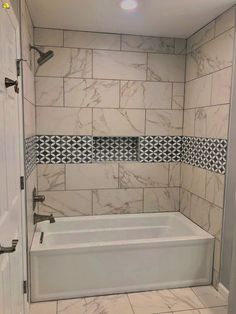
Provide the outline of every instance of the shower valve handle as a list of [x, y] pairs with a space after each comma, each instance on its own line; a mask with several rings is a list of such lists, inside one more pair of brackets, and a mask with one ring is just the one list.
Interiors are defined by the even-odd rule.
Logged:
[[16, 79], [15, 81], [11, 79], [6, 77], [5, 80], [5, 87], [8, 88], [12, 86], [14, 86], [14, 89], [17, 94], [19, 94], [19, 91], [18, 82]]

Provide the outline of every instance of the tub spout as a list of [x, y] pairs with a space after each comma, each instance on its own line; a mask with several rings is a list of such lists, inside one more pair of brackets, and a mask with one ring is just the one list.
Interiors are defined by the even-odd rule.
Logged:
[[55, 223], [55, 219], [52, 214], [50, 215], [42, 215], [34, 213], [33, 220], [34, 224], [48, 220], [49, 220], [50, 223]]

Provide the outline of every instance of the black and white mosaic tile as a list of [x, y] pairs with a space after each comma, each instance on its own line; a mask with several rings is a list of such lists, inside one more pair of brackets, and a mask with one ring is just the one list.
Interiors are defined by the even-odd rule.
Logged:
[[154, 136], [132, 137], [103, 137], [81, 136], [45, 135], [29, 137], [25, 141], [26, 177], [29, 177], [36, 164], [48, 164], [87, 163], [109, 161], [138, 161], [143, 163], [158, 162], [181, 162], [209, 170], [217, 173], [224, 174], [226, 170], [227, 144], [227, 140], [223, 139], [202, 138], [174, 136]]
[[26, 174], [26, 178], [28, 178], [34, 169], [36, 165], [37, 161], [37, 137], [35, 136], [34, 136], [27, 138], [25, 141], [25, 156]]
[[71, 163], [92, 163], [92, 136], [68, 136], [52, 135], [54, 136], [46, 135], [39, 135], [37, 142], [37, 164], [45, 164], [52, 163], [50, 164]]
[[147, 136], [143, 137], [140, 137], [140, 148], [139, 161], [142, 162], [177, 162], [181, 161], [181, 150], [182, 140], [181, 136]]
[[138, 155], [139, 137], [93, 137], [93, 159], [95, 162], [104, 161], [138, 161]]
[[181, 161], [188, 164], [209, 170], [217, 173], [224, 174], [226, 170], [227, 146], [227, 140], [223, 139], [202, 138], [188, 137], [182, 137], [182, 156]]

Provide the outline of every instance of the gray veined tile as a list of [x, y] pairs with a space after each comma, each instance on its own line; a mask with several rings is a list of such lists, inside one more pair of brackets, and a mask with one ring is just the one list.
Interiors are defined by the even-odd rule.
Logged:
[[45, 201], [39, 205], [39, 212], [42, 214], [49, 214], [53, 213], [54, 217], [64, 217], [62, 216], [69, 217], [87, 215], [92, 215], [92, 195], [91, 191], [51, 191], [49, 192], [44, 192], [45, 197]]
[[196, 49], [200, 46], [214, 38], [215, 22], [214, 20], [213, 22], [212, 22], [208, 24], [200, 30], [190, 37], [187, 41], [187, 51], [188, 53]]
[[174, 55], [160, 54], [156, 54], [148, 53], [148, 70], [147, 79], [153, 81], [179, 82], [184, 82], [185, 78], [185, 56], [183, 55]]
[[224, 69], [213, 74], [212, 89], [212, 105], [223, 104], [231, 103], [230, 102], [231, 95], [232, 75], [232, 66], [228, 68]]
[[223, 306], [227, 305], [227, 300], [222, 297], [222, 295], [211, 286], [205, 286], [203, 287], [199, 287], [193, 288], [193, 290], [194, 292], [201, 301], [205, 308], [206, 307], [210, 307]]
[[175, 54], [184, 54], [185, 56], [186, 52], [187, 40], [182, 38], [176, 38], [175, 41]]
[[37, 107], [37, 115], [36, 119], [37, 123], [37, 133], [41, 135], [56, 135], [60, 134], [65, 135], [92, 135], [92, 109], [88, 108], [50, 107]]
[[46, 106], [50, 107], [57, 106], [63, 106], [63, 79], [61, 78], [40, 77], [36, 77], [35, 81], [36, 97], [36, 105], [39, 106]]
[[191, 289], [187, 288], [183, 289], [179, 289], [156, 291], [139, 293], [129, 294], [130, 301], [133, 308], [135, 314], [140, 314], [167, 313], [171, 311], [182, 311], [191, 309], [202, 308], [203, 306], [199, 299], [196, 296]]
[[128, 298], [126, 294], [122, 295], [118, 295], [104, 296], [98, 297], [86, 298], [86, 310], [85, 314], [89, 313], [94, 314], [111, 314], [109, 313], [116, 314], [133, 314], [133, 311], [129, 302]]
[[120, 50], [120, 35], [116, 34], [100, 33], [92, 32], [70, 31], [64, 31], [64, 46], [67, 47], [87, 48], [92, 49], [99, 49], [116, 50]]
[[88, 313], [86, 307], [86, 302], [84, 298], [79, 298], [81, 299], [72, 299], [68, 300], [58, 301], [58, 305], [57, 314], [86, 314]]
[[93, 74], [94, 78], [107, 79], [112, 79], [135, 80], [146, 80], [146, 53], [127, 52], [119, 51], [105, 51], [93, 50]]
[[92, 78], [92, 51], [88, 49], [65, 48], [51, 47], [43, 47], [42, 50], [45, 51], [50, 49], [54, 51], [54, 57], [48, 61], [46, 66], [44, 65], [37, 68], [36, 72], [36, 76], [62, 77], [69, 77], [88, 78]]
[[172, 102], [172, 109], [183, 109], [184, 105], [185, 86], [185, 84], [183, 83], [173, 83], [173, 87]]
[[64, 80], [65, 104], [66, 107], [90, 107], [113, 108], [119, 108], [119, 81], [111, 80], [104, 80], [82, 79], [78, 79], [68, 78]]
[[38, 187], [39, 191], [47, 191], [60, 190], [60, 191], [65, 189], [65, 166], [60, 164], [61, 165], [51, 164], [39, 165], [37, 166], [38, 172]]
[[164, 53], [174, 53], [175, 44], [174, 43], [174, 39], [170, 38], [155, 37], [145, 36], [123, 35], [122, 36], [122, 50], [131, 51], [153, 52]]
[[232, 66], [233, 56], [234, 34], [234, 30], [232, 29], [210, 41], [188, 54], [187, 58], [186, 79], [187, 81], [212, 73], [230, 66]]
[[59, 47], [63, 46], [63, 30], [50, 29], [40, 28], [34, 28], [34, 43], [35, 45], [44, 46], [59, 46]]
[[182, 312], [174, 312], [171, 314], [226, 314], [228, 313], [227, 308], [228, 307], [217, 307], [215, 308], [211, 308], [195, 310], [191, 310]]
[[137, 136], [144, 135], [145, 119], [145, 111], [143, 110], [116, 109], [93, 109], [93, 136], [127, 136], [127, 134], [130, 136]]
[[[66, 184], [67, 190], [94, 189], [101, 189], [118, 188], [118, 164], [114, 163], [100, 163], [95, 164], [88, 164], [66, 165]], [[83, 178], [83, 180], [80, 179]]]
[[215, 32], [215, 34], [216, 36], [230, 29], [235, 26], [235, 6], [234, 6], [228, 10], [221, 15], [216, 19]]
[[121, 81], [121, 95], [120, 106], [123, 108], [144, 108], [167, 109], [171, 109], [171, 103], [172, 83], [155, 82], [151, 82], [127, 81]]
[[225, 180], [225, 176], [221, 174], [219, 174], [209, 171], [207, 171], [206, 186], [206, 199], [211, 202], [220, 207], [223, 208], [224, 194]]
[[183, 111], [181, 110], [160, 110], [156, 109], [158, 110], [147, 110], [146, 117], [146, 135], [162, 135], [164, 136], [171, 135], [175, 136], [182, 135], [182, 131]]
[[179, 188], [151, 188], [147, 189], [144, 189], [144, 212], [168, 212], [179, 211]]
[[97, 190], [93, 191], [93, 214], [97, 215], [102, 214], [124, 214], [139, 213], [143, 211], [143, 189], [113, 189], [111, 190]]
[[168, 164], [164, 163], [142, 163], [142, 164], [133, 162], [135, 163], [129, 163], [125, 164], [125, 163], [120, 164], [119, 173], [119, 180], [120, 188], [124, 188], [159, 187], [168, 187]]

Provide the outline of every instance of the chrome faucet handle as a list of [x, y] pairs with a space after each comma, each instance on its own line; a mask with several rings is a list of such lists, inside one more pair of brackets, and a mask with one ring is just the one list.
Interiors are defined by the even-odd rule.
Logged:
[[45, 196], [43, 195], [37, 195], [37, 192], [35, 187], [33, 190], [33, 194], [32, 198], [33, 202], [33, 211], [35, 211], [37, 202], [41, 202], [41, 203], [45, 201]]

